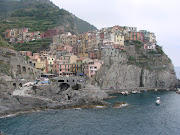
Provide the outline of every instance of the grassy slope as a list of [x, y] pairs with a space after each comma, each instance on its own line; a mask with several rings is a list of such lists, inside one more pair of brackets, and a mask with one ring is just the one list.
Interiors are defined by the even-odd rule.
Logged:
[[58, 26], [64, 26], [66, 31], [70, 31], [74, 34], [81, 33], [83, 33], [90, 30], [96, 30], [96, 27], [95, 27], [84, 21], [76, 17], [70, 13], [63, 9], [60, 9], [57, 7], [52, 3], [48, 4], [46, 3], [38, 2], [35, 0], [24, 0], [20, 2], [14, 1], [15, 2], [3, 1], [0, 2], [0, 6], [1, 18], [3, 18], [0, 22], [0, 32], [2, 32], [10, 28], [15, 28], [27, 27], [31, 28], [31, 31], [39, 31], [43, 32], [51, 28]]
[[12, 46], [0, 36], [0, 47], [11, 48], [13, 49], [13, 46]]
[[15, 50], [20, 51], [32, 51], [33, 53], [38, 52], [42, 50], [50, 49], [49, 48], [49, 46], [52, 41], [51, 39], [44, 39], [42, 40], [33, 41], [26, 43], [21, 44], [19, 43], [20, 44], [15, 44], [13, 45]]

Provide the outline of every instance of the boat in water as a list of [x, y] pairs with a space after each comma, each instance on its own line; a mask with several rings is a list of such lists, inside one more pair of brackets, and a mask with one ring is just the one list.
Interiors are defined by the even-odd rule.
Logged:
[[134, 90], [133, 89], [132, 94], [135, 94], [139, 92], [135, 90]]
[[180, 88], [177, 88], [178, 91], [175, 92], [178, 94], [180, 94]]
[[127, 91], [125, 91], [120, 93], [123, 95], [129, 95], [129, 92]]
[[160, 97], [157, 97], [156, 104], [159, 105], [161, 104]]

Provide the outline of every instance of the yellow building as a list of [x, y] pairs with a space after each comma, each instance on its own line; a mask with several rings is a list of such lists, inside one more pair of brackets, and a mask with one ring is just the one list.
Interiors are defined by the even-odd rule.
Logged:
[[121, 45], [119, 46], [124, 46], [124, 38], [123, 34], [119, 31], [115, 31], [117, 32], [114, 32], [114, 44]]
[[46, 59], [44, 58], [38, 58], [36, 63], [35, 64], [35, 68], [39, 69], [45, 72], [46, 66]]
[[78, 42], [78, 56], [81, 57], [88, 57], [88, 35], [87, 34], [83, 34], [79, 36], [78, 39], [79, 39]]
[[71, 64], [71, 68], [70, 71], [76, 73], [77, 73], [77, 64]]
[[71, 63], [76, 63], [77, 58], [78, 59], [76, 55], [65, 55], [60, 58], [62, 60], [67, 60], [68, 63], [73, 64]]
[[88, 62], [89, 58], [87, 57], [82, 57], [78, 59], [77, 60], [77, 73], [84, 73], [84, 64]]
[[46, 72], [53, 72], [53, 66], [55, 59], [56, 58], [52, 55], [48, 55], [50, 56], [47, 56], [46, 68]]
[[77, 36], [75, 35], [71, 35], [73, 36], [69, 36], [67, 39], [67, 44], [72, 45], [70, 46], [75, 46], [77, 42]]

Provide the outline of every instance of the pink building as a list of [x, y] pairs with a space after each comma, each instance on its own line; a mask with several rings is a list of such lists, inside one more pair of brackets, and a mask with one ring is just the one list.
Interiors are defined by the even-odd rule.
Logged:
[[85, 64], [84, 69], [84, 75], [85, 73], [87, 77], [94, 77], [92, 76], [96, 75], [96, 73], [101, 67], [103, 63], [103, 62], [97, 59], [93, 60], [90, 60]]
[[21, 55], [31, 57], [32, 56], [32, 52], [30, 51], [20, 51], [20, 53]]
[[33, 56], [32, 56], [34, 59], [38, 59], [39, 57], [39, 53], [33, 53]]
[[67, 45], [67, 44], [63, 46], [64, 47], [62, 48], [70, 53], [74, 52], [73, 51], [73, 47], [71, 45]]
[[71, 64], [67, 61], [69, 60], [55, 60], [54, 63], [53, 67], [54, 71], [53, 70], [54, 74], [60, 75], [58, 76], [63, 76], [64, 73], [70, 72], [71, 66]]

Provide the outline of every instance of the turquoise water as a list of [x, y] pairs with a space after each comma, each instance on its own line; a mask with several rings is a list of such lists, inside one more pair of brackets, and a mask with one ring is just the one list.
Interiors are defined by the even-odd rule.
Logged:
[[[13, 135], [129, 135], [180, 135], [180, 95], [173, 92], [161, 91], [163, 92], [150, 92], [138, 94], [132, 94], [128, 96], [116, 95], [118, 97], [114, 99], [105, 100], [112, 104], [116, 101], [123, 101], [128, 103], [129, 105], [126, 107], [116, 109], [114, 108], [108, 107], [104, 109], [79, 109], [49, 110], [26, 114], [22, 114], [16, 117], [6, 118], [0, 119], [0, 130]], [[155, 103], [157, 96], [161, 97], [162, 104], [158, 107]]]

